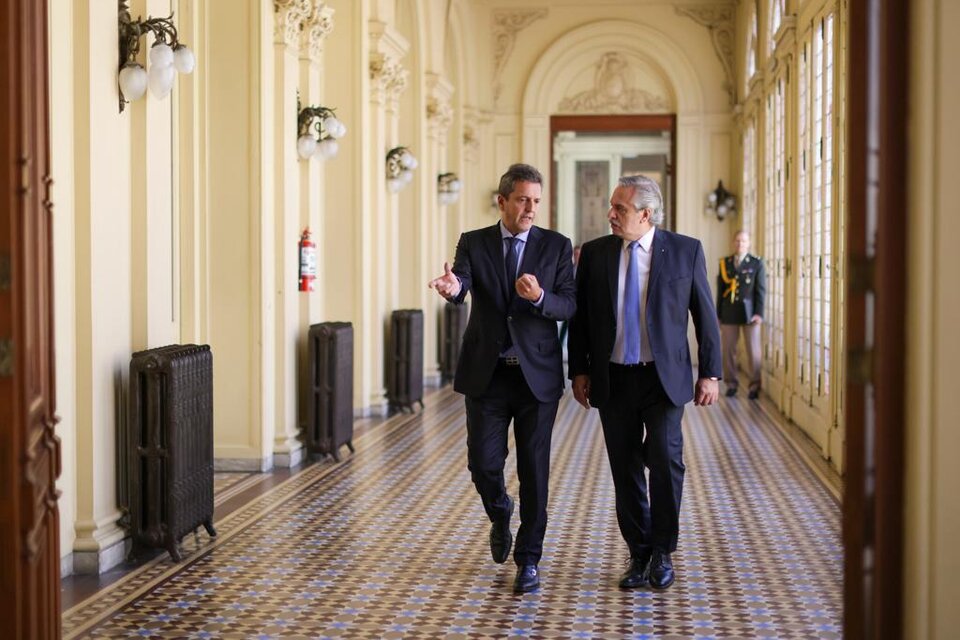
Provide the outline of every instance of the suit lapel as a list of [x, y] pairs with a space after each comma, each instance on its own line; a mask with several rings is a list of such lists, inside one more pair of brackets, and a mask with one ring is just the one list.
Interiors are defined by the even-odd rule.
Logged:
[[501, 301], [506, 308], [509, 295], [506, 285], [506, 279], [505, 263], [503, 253], [503, 242], [500, 230], [500, 225], [498, 223], [490, 227], [485, 236], [485, 245], [491, 259], [493, 267], [498, 279], [502, 296]]
[[647, 292], [647, 300], [650, 296], [650, 293], [654, 288], [662, 270], [662, 264], [665, 258], [666, 249], [666, 233], [658, 229], [654, 233], [653, 242], [651, 248], [651, 268], [648, 281]]

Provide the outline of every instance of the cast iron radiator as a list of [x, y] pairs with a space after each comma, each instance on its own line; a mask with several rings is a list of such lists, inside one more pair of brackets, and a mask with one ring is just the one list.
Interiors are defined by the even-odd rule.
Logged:
[[452, 381], [455, 375], [462, 341], [467, 323], [469, 311], [467, 305], [447, 302], [443, 309], [442, 336], [440, 354], [442, 383], [446, 384]]
[[311, 325], [308, 335], [309, 369], [309, 398], [307, 404], [306, 444], [311, 453], [331, 454], [336, 461], [340, 461], [339, 448], [345, 444], [353, 453], [353, 333], [352, 324], [347, 322], [327, 322]]
[[174, 561], [181, 561], [179, 543], [183, 536], [203, 525], [210, 536], [217, 535], [212, 523], [214, 507], [212, 355], [209, 346], [188, 344], [168, 346], [134, 353], [131, 360], [127, 444], [128, 465], [127, 470], [130, 530], [135, 546], [161, 547], [166, 549]]
[[391, 409], [404, 409], [412, 411], [418, 402], [423, 409], [424, 370], [423, 357], [424, 346], [423, 315], [420, 309], [395, 310], [391, 315], [390, 332], [390, 346], [387, 359], [387, 383], [388, 401]]

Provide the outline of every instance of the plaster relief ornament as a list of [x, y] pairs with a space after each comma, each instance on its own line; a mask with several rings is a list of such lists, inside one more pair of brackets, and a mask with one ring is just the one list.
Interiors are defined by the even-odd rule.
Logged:
[[667, 98], [647, 90], [634, 87], [629, 60], [620, 52], [608, 52], [603, 55], [596, 66], [593, 88], [562, 99], [558, 107], [559, 111], [571, 113], [620, 113], [661, 112], [670, 110], [670, 102]]

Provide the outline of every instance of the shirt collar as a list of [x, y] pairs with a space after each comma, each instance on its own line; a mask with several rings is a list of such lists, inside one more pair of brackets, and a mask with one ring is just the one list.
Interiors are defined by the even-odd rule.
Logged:
[[498, 224], [500, 229], [501, 237], [502, 239], [511, 238], [515, 238], [525, 243], [526, 243], [530, 230], [524, 231], [520, 233], [515, 236], [506, 229], [501, 220]]
[[[655, 225], [637, 241], [645, 253], [650, 253], [654, 236], [656, 229]], [[624, 239], [623, 242], [623, 248], [626, 249], [631, 241]]]

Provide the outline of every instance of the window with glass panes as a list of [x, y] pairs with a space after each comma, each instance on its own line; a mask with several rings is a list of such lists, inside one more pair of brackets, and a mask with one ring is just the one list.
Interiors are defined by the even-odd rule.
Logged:
[[775, 37], [782, 21], [783, 10], [782, 9], [782, 0], [772, 0], [770, 4], [769, 13], [770, 21], [768, 37], [769, 45], [769, 50], [771, 53], [775, 51], [776, 47]]
[[804, 153], [799, 180], [798, 240], [799, 273], [798, 286], [798, 325], [797, 338], [800, 392], [808, 400], [829, 395], [830, 383], [833, 283], [833, 167], [833, 14], [819, 20], [804, 47], [800, 62], [800, 111], [799, 144]]
[[811, 316], [810, 283], [811, 270], [810, 239], [811, 234], [810, 195], [811, 156], [808, 129], [811, 117], [809, 68], [810, 42], [806, 41], [799, 59], [798, 90], [798, 148], [800, 152], [800, 160], [798, 170], [798, 194], [797, 219], [798, 241], [797, 264], [797, 361], [795, 370], [803, 397], [809, 399], [809, 387], [808, 382], [810, 374], [810, 320]]
[[764, 223], [764, 255], [767, 277], [767, 291], [765, 307], [765, 321], [764, 360], [768, 371], [773, 372], [785, 366], [784, 340], [785, 332], [785, 257], [784, 158], [784, 113], [785, 103], [781, 94], [782, 86], [779, 80], [773, 90], [765, 99], [765, 161], [764, 181], [766, 197]]
[[756, 163], [757, 159], [756, 148], [756, 118], [751, 116], [743, 134], [743, 174], [742, 178], [743, 194], [741, 209], [742, 221], [741, 227], [753, 237], [756, 230], [757, 206], [757, 176]]
[[812, 298], [813, 308], [811, 385], [816, 395], [826, 396], [829, 388], [832, 281], [833, 175], [833, 17], [831, 13], [820, 21], [818, 33], [814, 35], [814, 50], [813, 65], [814, 81], [813, 88], [815, 95], [814, 103], [813, 172], [813, 182], [815, 207], [811, 213], [814, 219], [811, 255], [813, 259]]

